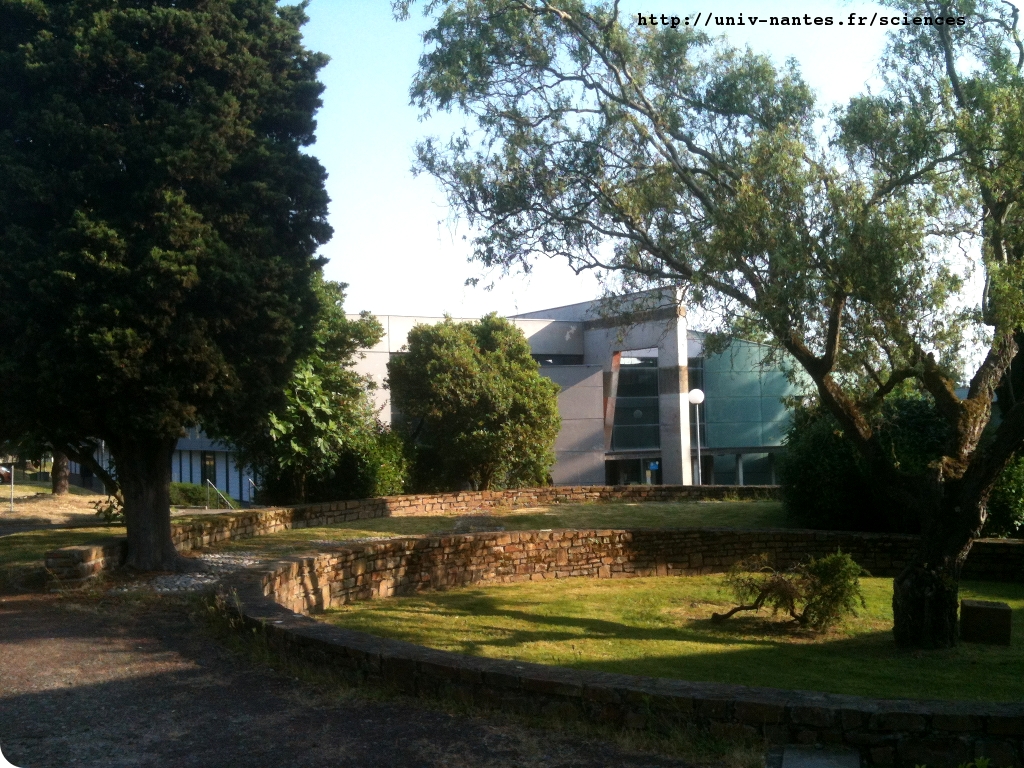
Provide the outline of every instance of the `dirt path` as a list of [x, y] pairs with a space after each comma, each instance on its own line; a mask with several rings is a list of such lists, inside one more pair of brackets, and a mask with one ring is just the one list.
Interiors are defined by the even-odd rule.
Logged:
[[620, 767], [683, 768], [682, 761], [624, 751], [613, 744], [576, 741], [571, 736], [483, 719], [451, 716], [403, 699], [370, 700], [352, 692], [330, 696], [231, 653], [193, 623], [183, 603], [152, 601], [135, 605], [114, 601], [108, 604], [38, 595], [0, 597], [0, 750], [18, 768], [63, 768], [67, 766], [213, 768], [335, 768], [385, 766], [392, 768], [579, 768]]

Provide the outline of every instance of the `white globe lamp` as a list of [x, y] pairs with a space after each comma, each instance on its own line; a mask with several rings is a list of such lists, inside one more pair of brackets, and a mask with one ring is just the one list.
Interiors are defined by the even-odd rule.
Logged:
[[702, 485], [702, 467], [700, 447], [700, 433], [699, 410], [699, 405], [704, 402], [705, 396], [704, 392], [700, 389], [690, 389], [687, 396], [689, 402], [695, 406], [695, 420], [696, 432], [697, 454], [697, 485]]

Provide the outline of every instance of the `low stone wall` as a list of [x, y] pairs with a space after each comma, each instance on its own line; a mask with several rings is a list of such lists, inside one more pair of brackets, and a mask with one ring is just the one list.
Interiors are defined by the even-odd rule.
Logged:
[[324, 552], [316, 557], [296, 559], [263, 577], [264, 592], [289, 609], [304, 613], [365, 599], [410, 594], [427, 589], [441, 589], [488, 582], [498, 583], [573, 577], [618, 578], [706, 574], [726, 571], [735, 561], [754, 554], [768, 553], [777, 567], [784, 568], [812, 557], [821, 557], [841, 549], [876, 576], [896, 576], [916, 551], [917, 537], [785, 530], [692, 529], [686, 530], [565, 530], [482, 533], [444, 536], [417, 536], [356, 545], [322, 546]]
[[1024, 581], [1024, 540], [1016, 539], [982, 539], [975, 541], [962, 570], [962, 578], [969, 579], [995, 581], [1020, 582]]
[[57, 578], [66, 586], [77, 586], [83, 584], [105, 570], [112, 570], [123, 563], [126, 552], [127, 539], [116, 538], [92, 545], [69, 546], [46, 553], [45, 565], [48, 572]]
[[[777, 499], [778, 486], [552, 486], [543, 488], [382, 497], [287, 507], [246, 510], [202, 517], [188, 522], [172, 522], [172, 539], [178, 551], [185, 552], [203, 548], [217, 542], [248, 538], [293, 528], [328, 526], [345, 522], [394, 516], [424, 516], [572, 503], [619, 501], [652, 502], [735, 499], [742, 500]], [[123, 540], [113, 540], [93, 547], [94, 553], [77, 553], [78, 546], [47, 552], [47, 568], [55, 578], [71, 583], [96, 575], [102, 570], [115, 567], [122, 561], [117, 557], [100, 557], [98, 549], [123, 546]]]
[[291, 528], [314, 527], [385, 517], [444, 515], [514, 508], [545, 506], [556, 504], [621, 501], [634, 502], [662, 502], [696, 500], [766, 500], [778, 498], [778, 486], [564, 486], [496, 491], [472, 491], [424, 495], [406, 495], [341, 501], [291, 507], [253, 510], [225, 514], [214, 519], [174, 525], [173, 538], [180, 552], [197, 549], [219, 541], [251, 537]]
[[319, 623], [304, 614], [347, 602], [469, 584], [574, 577], [618, 578], [720, 572], [740, 556], [769, 551], [780, 564], [835, 551], [838, 546], [880, 576], [895, 573], [916, 544], [915, 538], [805, 531], [743, 531], [702, 529], [685, 531], [542, 531], [411, 537], [371, 543], [340, 545], [315, 557], [288, 559], [262, 574], [237, 575], [227, 583], [229, 602], [251, 626], [263, 627], [271, 644], [343, 671], [352, 681], [391, 684], [410, 694], [455, 696], [481, 705], [558, 718], [572, 717], [627, 728], [658, 730], [695, 725], [716, 735], [784, 743], [843, 745], [859, 749], [867, 765], [942, 768], [985, 756], [998, 766], [1020, 766], [1024, 743], [1024, 705], [872, 700], [860, 697], [618, 675], [472, 657], [434, 650]]

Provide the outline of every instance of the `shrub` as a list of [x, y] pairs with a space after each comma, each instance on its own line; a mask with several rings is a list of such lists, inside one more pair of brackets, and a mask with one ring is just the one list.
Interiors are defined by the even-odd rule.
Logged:
[[808, 627], [816, 631], [823, 631], [836, 624], [849, 615], [855, 615], [858, 602], [862, 607], [866, 604], [859, 584], [859, 576], [866, 573], [848, 554], [839, 552], [817, 560], [813, 558], [785, 572], [774, 570], [766, 553], [737, 562], [726, 576], [726, 583], [732, 590], [740, 604], [724, 614], [713, 613], [713, 620], [722, 621], [741, 611], [758, 610], [764, 607], [771, 608], [774, 616], [783, 611], [802, 627]]
[[1017, 457], [1004, 469], [993, 491], [989, 501], [988, 518], [983, 530], [984, 535], [993, 536], [1020, 536], [1024, 523], [1024, 457]]
[[541, 375], [524, 333], [509, 321], [491, 314], [476, 322], [456, 322], [449, 317], [434, 326], [416, 325], [408, 336], [408, 353], [392, 357], [388, 365], [392, 403], [401, 417], [398, 423], [409, 439], [415, 464], [414, 483], [416, 490], [431, 491], [527, 487], [545, 484], [554, 460], [554, 443], [560, 428], [557, 397], [559, 386]]
[[123, 505], [119, 499], [113, 496], [108, 496], [105, 500], [92, 502], [91, 506], [95, 509], [95, 514], [100, 517], [108, 524], [124, 524], [125, 519]]
[[[194, 507], [205, 507], [208, 503], [218, 509], [224, 502], [212, 489], [207, 490], [205, 485], [186, 483], [172, 483], [170, 485], [170, 502], [171, 506]], [[231, 499], [231, 508], [237, 508], [238, 504]]]
[[348, 444], [336, 451], [332, 463], [315, 474], [302, 477], [294, 465], [285, 466], [271, 465], [262, 471], [259, 495], [260, 502], [274, 504], [287, 504], [299, 502], [313, 503], [324, 501], [394, 495], [405, 492], [408, 482], [409, 466], [405, 445], [400, 436], [378, 422], [373, 425], [368, 425], [350, 437]]
[[[778, 467], [783, 503], [794, 518], [812, 528], [913, 533], [919, 532], [920, 524], [904, 507], [879, 494], [880, 484], [873, 481], [863, 459], [844, 436], [842, 428], [830, 413], [815, 409], [798, 409], [785, 441], [786, 450], [780, 458]], [[883, 450], [900, 470], [912, 475], [926, 473], [929, 464], [941, 456], [951, 434], [950, 426], [937, 412], [932, 401], [920, 397], [907, 396], [886, 401], [872, 418], [872, 425]]]

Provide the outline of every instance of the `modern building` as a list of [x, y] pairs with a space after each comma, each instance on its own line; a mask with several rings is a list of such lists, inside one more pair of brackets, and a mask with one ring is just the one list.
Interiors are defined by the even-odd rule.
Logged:
[[[686, 313], [674, 296], [644, 293], [609, 301], [599, 300], [521, 314], [510, 318], [525, 334], [543, 374], [560, 385], [559, 404], [562, 426], [555, 445], [556, 463], [551, 472], [555, 485], [630, 484], [775, 484], [775, 461], [791, 417], [781, 398], [799, 393], [780, 368], [764, 364], [764, 347], [737, 339], [721, 354], [704, 354], [704, 334], [688, 330]], [[255, 485], [250, 471], [237, 465], [232, 449], [192, 428], [179, 442], [172, 459], [172, 481], [202, 484], [209, 480], [223, 493], [246, 503], [254, 499]], [[372, 393], [382, 421], [390, 424], [393, 412], [385, 384], [388, 360], [401, 352], [414, 325], [442, 322], [442, 317], [378, 315], [385, 332], [377, 346], [364, 350], [354, 369], [370, 377], [379, 385]], [[84, 485], [101, 485], [72, 463], [73, 478]], [[688, 403], [688, 391], [702, 388], [706, 400], [698, 407]], [[98, 458], [106, 465], [110, 458], [101, 446]]]
[[[791, 417], [780, 398], [798, 393], [781, 368], [764, 364], [765, 347], [735, 339], [723, 354], [704, 355], [704, 334], [688, 331], [686, 313], [675, 298], [648, 292], [614, 300], [614, 304], [601, 300], [521, 314], [510, 318], [525, 334], [543, 374], [562, 386], [558, 401], [563, 425], [555, 444], [556, 462], [551, 474], [555, 485], [646, 484], [775, 484], [774, 462]], [[385, 383], [390, 356], [400, 354], [414, 325], [439, 323], [443, 318], [387, 315], [378, 317], [385, 330], [384, 337], [357, 362], [356, 370], [373, 378], [379, 387], [373, 393], [383, 421], [390, 423], [392, 412]], [[704, 389], [706, 401], [698, 407], [688, 404], [689, 389]]]
[[255, 480], [250, 469], [236, 464], [234, 451], [231, 447], [208, 437], [198, 428], [190, 428], [185, 436], [179, 440], [172, 458], [172, 482], [178, 482], [205, 485], [208, 480], [225, 495], [242, 502], [252, 502], [255, 496]]
[[[236, 464], [234, 451], [231, 447], [207, 437], [200, 428], [191, 428], [178, 442], [171, 461], [172, 482], [190, 483], [205, 486], [208, 480], [226, 496], [244, 502], [252, 502], [255, 496], [255, 483], [251, 470]], [[103, 489], [102, 483], [86, 468], [75, 462], [70, 462], [69, 467], [71, 483], [99, 491]], [[101, 442], [95, 456], [100, 465], [108, 469], [113, 467], [111, 456], [105, 445]]]

